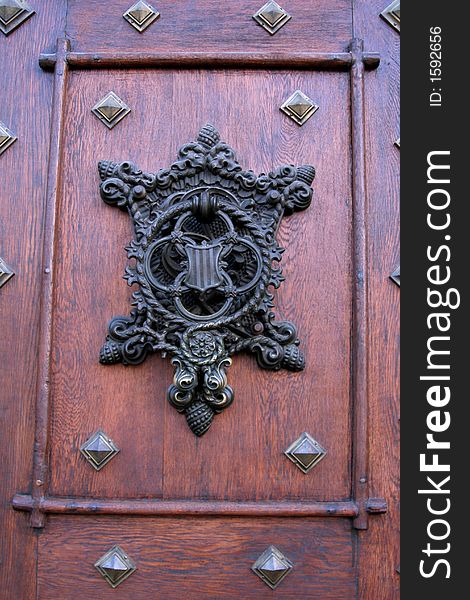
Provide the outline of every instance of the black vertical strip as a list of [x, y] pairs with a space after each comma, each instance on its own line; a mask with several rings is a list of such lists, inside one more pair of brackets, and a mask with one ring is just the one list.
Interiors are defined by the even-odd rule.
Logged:
[[[401, 261], [402, 409], [402, 472], [401, 495], [402, 517], [402, 559], [401, 564], [402, 598], [450, 599], [466, 597], [469, 593], [466, 543], [470, 529], [468, 525], [469, 495], [466, 491], [469, 480], [467, 444], [470, 421], [468, 417], [469, 394], [466, 384], [469, 352], [467, 338], [470, 332], [468, 306], [469, 250], [468, 245], [470, 196], [466, 179], [469, 168], [465, 145], [468, 137], [468, 5], [429, 0], [425, 3], [403, 2], [403, 28], [401, 32], [402, 66], [402, 84], [401, 166], [402, 170], [401, 213], [402, 243]], [[437, 165], [427, 173], [430, 163]]]

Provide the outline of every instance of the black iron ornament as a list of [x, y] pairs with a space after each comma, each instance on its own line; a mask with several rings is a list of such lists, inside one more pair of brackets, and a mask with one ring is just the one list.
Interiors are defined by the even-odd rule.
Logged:
[[130, 317], [116, 317], [110, 322], [107, 340], [100, 353], [100, 363], [107, 364], [121, 362], [128, 365], [140, 364], [150, 352], [170, 353], [175, 370], [174, 380], [167, 393], [168, 400], [178, 411], [184, 413], [192, 432], [200, 437], [209, 429], [214, 416], [232, 404], [233, 390], [227, 384], [226, 368], [231, 365], [231, 356], [238, 352], [249, 351], [255, 354], [260, 367], [275, 370], [282, 368], [300, 372], [304, 367], [304, 357], [299, 349], [296, 328], [289, 321], [276, 321], [269, 286], [277, 288], [284, 279], [278, 263], [284, 250], [277, 245], [275, 235], [283, 215], [306, 209], [311, 204], [314, 167], [284, 165], [265, 175], [242, 170], [231, 147], [220, 141], [219, 134], [212, 125], [205, 125], [195, 141], [179, 149], [178, 160], [169, 167], [154, 174], [143, 173], [130, 163], [100, 162], [101, 196], [106, 203], [127, 211], [133, 220], [135, 237], [127, 248], [128, 256], [136, 265], [127, 267], [125, 277], [129, 285], [137, 284], [140, 288], [133, 293], [133, 309]]

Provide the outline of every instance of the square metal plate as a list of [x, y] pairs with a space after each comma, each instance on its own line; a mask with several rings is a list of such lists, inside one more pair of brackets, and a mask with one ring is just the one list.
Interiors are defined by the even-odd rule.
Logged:
[[290, 14], [286, 11], [278, 4], [273, 0], [269, 0], [266, 4], [259, 9], [253, 16], [253, 19], [267, 31], [272, 35], [273, 35], [287, 23], [292, 18]]
[[94, 566], [109, 584], [112, 588], [116, 588], [119, 585], [135, 571], [137, 567], [124, 550], [119, 546], [114, 546], [97, 561]]
[[306, 432], [303, 432], [298, 439], [297, 439], [286, 449], [285, 454], [295, 465], [305, 473], [307, 473], [314, 467], [326, 456], [327, 452], [311, 435]]
[[13, 133], [4, 123], [0, 122], [0, 155], [8, 149], [17, 139], [17, 138]]
[[111, 91], [107, 95], [101, 99], [92, 109], [93, 114], [110, 129], [111, 129], [132, 111], [123, 100], [118, 95]]
[[269, 546], [256, 561], [252, 567], [253, 572], [267, 585], [272, 589], [275, 589], [288, 574], [292, 569], [294, 565], [279, 549], [274, 546]]
[[397, 31], [400, 32], [400, 0], [395, 0], [379, 15]]
[[123, 14], [124, 19], [138, 31], [141, 33], [155, 21], [161, 14], [147, 2], [139, 0]]
[[390, 278], [390, 279], [400, 287], [400, 266], [399, 266], [391, 273]]
[[0, 288], [4, 286], [14, 275], [15, 274], [2, 258], [0, 258]]
[[286, 114], [298, 124], [301, 126], [319, 109], [318, 105], [300, 90], [297, 90], [281, 105], [280, 110]]
[[120, 450], [114, 443], [112, 439], [107, 436], [102, 430], [98, 430], [81, 446], [80, 451], [87, 461], [98, 471], [104, 467]]
[[0, 31], [7, 36], [30, 17], [36, 13], [25, 0], [0, 0]]

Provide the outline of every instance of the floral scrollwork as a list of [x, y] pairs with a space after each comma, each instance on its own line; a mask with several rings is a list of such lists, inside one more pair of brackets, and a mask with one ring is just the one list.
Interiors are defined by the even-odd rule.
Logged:
[[294, 325], [288, 321], [277, 321], [273, 312], [271, 288], [278, 288], [284, 279], [279, 263], [284, 250], [276, 242], [276, 233], [283, 215], [303, 210], [310, 206], [315, 169], [310, 166], [282, 165], [265, 175], [243, 170], [233, 149], [221, 139], [213, 125], [204, 125], [195, 141], [182, 146], [174, 163], [154, 174], [144, 173], [129, 161], [119, 164], [109, 161], [100, 161], [101, 196], [106, 204], [128, 211], [134, 225], [134, 238], [127, 247], [128, 258], [134, 262], [126, 268], [124, 277], [130, 286], [138, 286], [133, 293], [133, 309], [129, 317], [115, 317], [109, 324], [107, 339], [100, 352], [100, 363], [107, 365], [121, 362], [125, 365], [138, 365], [153, 351], [171, 355], [175, 373], [167, 394], [168, 401], [179, 412], [185, 415], [188, 426], [195, 435], [201, 436], [209, 429], [215, 416], [232, 404], [234, 393], [227, 381], [227, 370], [235, 353], [243, 351], [254, 353], [260, 367], [272, 370], [284, 368], [294, 371], [303, 370], [305, 362]]

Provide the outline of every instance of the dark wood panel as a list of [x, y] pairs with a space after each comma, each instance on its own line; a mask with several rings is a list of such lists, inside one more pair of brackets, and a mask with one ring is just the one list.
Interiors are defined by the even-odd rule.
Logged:
[[[79, 600], [95, 597], [117, 600], [142, 600], [153, 597], [175, 600], [186, 597], [195, 600], [211, 598], [253, 599], [259, 600], [276, 596], [284, 599], [315, 598], [335, 600], [351, 600], [355, 597], [351, 521], [340, 519], [267, 519], [263, 520], [184, 518], [125, 520], [114, 517], [102, 518], [52, 517], [46, 532], [40, 537], [38, 579], [40, 600], [48, 600], [59, 597], [63, 600]], [[274, 593], [250, 571], [255, 559], [271, 544], [277, 546], [294, 564], [294, 568]], [[94, 562], [115, 544], [120, 544], [137, 565], [137, 571], [113, 591], [93, 566]]]
[[29, 600], [35, 599], [35, 570], [36, 538], [29, 526], [29, 515], [14, 512], [10, 505], [11, 498], [18, 491], [30, 491], [34, 434], [34, 413], [37, 364], [39, 283], [41, 275], [42, 227], [49, 143], [50, 105], [52, 90], [52, 77], [39, 69], [36, 58], [41, 51], [54, 49], [56, 38], [64, 27], [65, 1], [53, 0], [42, 5], [38, 13], [7, 37], [0, 33], [0, 87], [2, 91], [0, 105], [0, 118], [19, 138], [0, 158], [0, 254], [17, 274], [0, 291], [0, 362], [2, 369], [0, 400], [0, 462], [1, 466], [0, 509], [1, 534], [0, 539], [0, 595], [5, 598], [18, 598]]
[[117, 0], [110, 5], [98, 0], [70, 0], [69, 4], [67, 32], [71, 39], [72, 47], [78, 50], [127, 49], [140, 50], [146, 49], [199, 50], [267, 50], [271, 52], [286, 50], [344, 50], [351, 38], [352, 12], [350, 0], [317, 0], [311, 3], [300, 0], [282, 0], [279, 4], [292, 15], [292, 19], [280, 30], [273, 37], [252, 19], [252, 15], [264, 4], [265, 0], [239, 0], [222, 3], [218, 0], [156, 0], [152, 3], [162, 15], [141, 35], [123, 19], [122, 14], [133, 4], [133, 0]]
[[370, 318], [369, 366], [370, 496], [386, 497], [389, 509], [387, 514], [369, 520], [370, 529], [360, 536], [360, 561], [359, 598], [399, 599], [399, 577], [397, 570], [399, 563], [399, 375], [399, 288], [388, 279], [390, 274], [399, 261], [399, 151], [393, 142], [400, 137], [399, 110], [400, 95], [399, 84], [399, 34], [378, 16], [388, 2], [380, 0], [355, 0], [354, 17], [355, 35], [365, 37], [367, 50], [379, 51], [383, 59], [378, 70], [367, 75], [365, 82], [368, 202]]
[[[174, 71], [99, 72], [99, 77], [89, 72], [73, 72], [69, 94], [66, 150], [63, 157], [64, 182], [58, 250], [58, 264], [54, 342], [52, 454], [51, 470], [52, 492], [58, 495], [101, 495], [107, 497], [141, 497], [237, 499], [299, 499], [340, 500], [349, 497], [350, 443], [349, 387], [351, 289], [350, 284], [350, 157], [349, 82], [347, 73]], [[126, 261], [123, 249], [130, 239], [131, 228], [128, 216], [106, 206], [99, 198], [96, 165], [99, 159], [134, 160], [143, 170], [155, 170], [173, 161], [178, 146], [193, 139], [201, 124], [212, 121], [235, 149], [242, 164], [259, 172], [283, 163], [312, 164], [317, 167], [314, 202], [309, 210], [284, 221], [278, 238], [287, 249], [283, 259], [286, 281], [277, 295], [278, 316], [297, 322], [308, 364], [301, 374], [261, 372], [251, 357], [237, 357], [228, 373], [236, 392], [235, 404], [215, 419], [212, 429], [200, 440], [191, 435], [183, 418], [165, 400], [166, 389], [172, 378], [171, 365], [155, 356], [139, 367], [100, 366], [96, 360], [110, 317], [128, 312], [130, 292], [121, 278]], [[327, 458], [307, 477], [283, 456], [283, 450], [305, 429], [329, 450]], [[98, 427], [105, 429], [123, 451], [98, 474], [78, 455], [79, 444]], [[110, 132], [90, 113], [91, 106], [111, 88], [131, 106], [133, 112]], [[301, 129], [278, 110], [282, 101], [299, 86], [320, 104], [320, 110]]]

